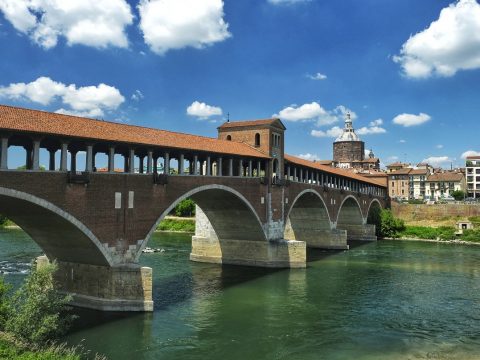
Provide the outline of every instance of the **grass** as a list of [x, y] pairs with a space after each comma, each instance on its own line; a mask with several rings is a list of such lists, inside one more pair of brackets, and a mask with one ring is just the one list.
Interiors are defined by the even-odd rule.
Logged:
[[480, 242], [480, 229], [474, 230], [464, 230], [462, 235], [458, 236], [455, 235], [455, 228], [447, 226], [435, 227], [415, 226], [411, 226], [407, 225], [405, 229], [399, 233], [399, 236], [405, 238], [413, 238], [433, 240], [439, 239], [442, 240], [451, 240], [456, 239], [466, 241], [476, 242]]
[[162, 220], [156, 229], [162, 231], [180, 232], [184, 232], [191, 233], [195, 232], [195, 220], [190, 218], [167, 218]]

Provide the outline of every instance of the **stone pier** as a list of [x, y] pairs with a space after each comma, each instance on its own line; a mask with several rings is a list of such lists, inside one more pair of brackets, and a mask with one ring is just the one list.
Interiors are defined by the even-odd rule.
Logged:
[[[152, 290], [152, 269], [147, 267], [142, 267], [135, 264], [131, 264], [112, 267], [64, 262], [57, 262], [58, 269], [55, 275], [55, 280], [59, 286], [61, 291], [71, 295], [72, 299], [71, 305], [105, 311], [153, 311]], [[46, 256], [40, 256], [37, 260], [37, 268], [49, 262]]]
[[348, 224], [350, 225], [341, 224], [343, 230], [344, 228], [347, 232], [347, 240], [352, 241], [356, 240], [357, 241], [377, 241], [376, 230], [375, 225], [370, 224], [358, 225]]

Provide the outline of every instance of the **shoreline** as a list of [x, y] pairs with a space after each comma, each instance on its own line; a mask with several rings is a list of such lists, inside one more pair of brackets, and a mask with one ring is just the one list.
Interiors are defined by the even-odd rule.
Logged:
[[382, 238], [379, 240], [398, 241], [412, 241], [425, 242], [440, 243], [458, 245], [467, 245], [480, 246], [480, 242], [476, 242], [460, 240], [456, 239], [452, 240], [428, 239], [416, 238]]

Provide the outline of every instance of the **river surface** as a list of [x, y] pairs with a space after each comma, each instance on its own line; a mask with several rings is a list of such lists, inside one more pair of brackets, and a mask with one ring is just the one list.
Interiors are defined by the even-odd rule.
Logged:
[[[91, 311], [79, 311], [80, 318], [67, 340], [70, 344], [84, 343], [85, 347], [115, 360], [130, 359], [289, 359], [480, 359], [480, 247], [403, 241], [381, 241], [360, 246], [341, 252], [309, 252], [308, 269], [275, 271], [253, 268], [194, 263], [189, 261], [190, 239], [187, 235], [161, 233], [154, 236], [148, 246], [166, 249], [163, 253], [143, 254], [141, 264], [153, 268], [155, 312], [146, 314], [107, 314]], [[0, 269], [9, 281], [18, 286], [27, 273], [31, 259], [42, 252], [21, 230], [0, 230]]]

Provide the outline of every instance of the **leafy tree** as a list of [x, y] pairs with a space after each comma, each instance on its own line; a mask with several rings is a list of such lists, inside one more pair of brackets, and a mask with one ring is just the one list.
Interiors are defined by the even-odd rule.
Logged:
[[32, 271], [23, 284], [15, 293], [12, 297], [9, 307], [9, 314], [5, 326], [5, 330], [11, 333], [17, 338], [32, 344], [42, 345], [47, 341], [52, 341], [57, 339], [64, 334], [70, 325], [74, 318], [71, 314], [67, 314], [69, 309], [67, 305], [71, 298], [67, 296], [60, 295], [56, 290], [53, 275], [57, 268], [56, 263], [45, 265], [38, 269], [32, 268]]
[[10, 285], [5, 283], [3, 277], [4, 276], [0, 277], [0, 331], [3, 331], [8, 317], [9, 309], [7, 294], [10, 289]]
[[459, 201], [464, 200], [465, 196], [465, 192], [461, 190], [456, 190], [452, 192], [451, 191], [451, 196], [457, 201]]
[[196, 205], [194, 201], [190, 199], [184, 199], [178, 203], [174, 210], [175, 215], [181, 217], [190, 217], [194, 215], [195, 215], [195, 205]]
[[403, 231], [405, 229], [405, 225], [403, 220], [394, 217], [390, 209], [382, 209], [380, 215], [381, 224], [380, 225], [380, 237], [388, 237], [395, 238], [399, 236], [399, 232]]

